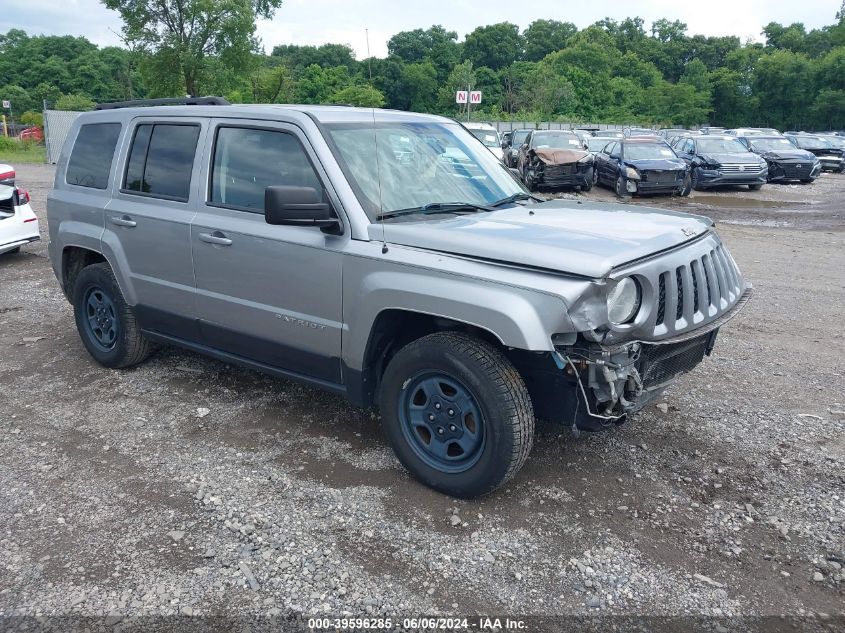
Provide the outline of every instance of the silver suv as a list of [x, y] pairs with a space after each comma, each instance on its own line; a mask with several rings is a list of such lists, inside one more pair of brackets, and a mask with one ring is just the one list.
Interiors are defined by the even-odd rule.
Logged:
[[751, 290], [707, 218], [628, 205], [535, 199], [475, 137], [453, 120], [412, 113], [342, 107], [229, 105], [210, 98], [195, 105], [144, 107], [116, 103], [77, 118], [62, 152], [48, 203], [51, 261], [58, 280], [72, 304], [80, 337], [93, 358], [109, 368], [129, 367], [144, 360], [155, 343], [171, 344], [343, 395], [356, 405], [379, 407], [385, 433], [402, 463], [423, 483], [453, 496], [471, 497], [491, 492], [518, 472], [531, 450], [536, 417], [577, 430], [597, 430], [618, 424], [659, 394], [673, 378], [694, 368], [713, 348], [718, 329], [747, 301]]

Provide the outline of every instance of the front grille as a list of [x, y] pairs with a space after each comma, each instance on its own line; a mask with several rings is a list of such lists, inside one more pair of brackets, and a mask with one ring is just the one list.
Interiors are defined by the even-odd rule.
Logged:
[[783, 177], [787, 179], [802, 179], [809, 178], [813, 166], [813, 162], [807, 162], [803, 163], [800, 163], [800, 168], [798, 163], [778, 163], [777, 166], [780, 167], [783, 173]]
[[663, 185], [667, 186], [674, 185], [678, 179], [679, 175], [679, 172], [674, 170], [647, 170], [642, 172], [642, 182], [654, 186]]
[[728, 174], [758, 174], [762, 173], [763, 169], [762, 167], [758, 165], [737, 163], [722, 163], [718, 171]]
[[678, 375], [689, 371], [702, 361], [706, 353], [711, 334], [710, 333], [683, 342], [661, 345], [644, 345], [640, 360], [639, 370], [643, 383], [643, 387], [647, 389], [662, 385]]
[[[684, 330], [718, 315], [736, 302], [742, 291], [740, 287], [741, 279], [733, 261], [721, 244], [686, 264], [679, 266], [672, 270], [661, 272], [658, 278], [658, 292], [655, 325], [655, 333], [672, 332]], [[667, 322], [667, 315], [674, 315], [674, 322]]]

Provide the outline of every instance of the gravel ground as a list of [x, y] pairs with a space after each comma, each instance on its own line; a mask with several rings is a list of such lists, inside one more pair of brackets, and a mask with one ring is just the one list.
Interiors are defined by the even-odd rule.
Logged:
[[[148, 362], [133, 370], [111, 371], [98, 366], [86, 355], [48, 262], [45, 241], [0, 259], [0, 628], [14, 615], [108, 616], [111, 624], [139, 615], [413, 615], [430, 614], [702, 616], [728, 618], [784, 615], [806, 623], [842, 625], [845, 614], [845, 389], [842, 320], [845, 303], [844, 175], [825, 175], [812, 186], [766, 186], [761, 192], [723, 191], [632, 201], [714, 215], [724, 239], [757, 293], [742, 315], [721, 331], [714, 355], [670, 388], [663, 401], [612, 431], [575, 438], [557, 426], [540, 425], [533, 455], [519, 476], [496, 494], [478, 501], [452, 500], [419, 485], [400, 467], [380, 433], [377, 416], [329, 395], [172, 348], [161, 348]], [[37, 165], [17, 169], [46, 231], [45, 202], [53, 168]], [[593, 190], [587, 197], [610, 199], [606, 190]]]

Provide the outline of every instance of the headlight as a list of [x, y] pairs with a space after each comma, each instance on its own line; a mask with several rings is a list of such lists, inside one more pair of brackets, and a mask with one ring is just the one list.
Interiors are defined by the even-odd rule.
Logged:
[[635, 280], [629, 276], [620, 281], [613, 287], [608, 295], [607, 302], [609, 321], [615, 325], [621, 325], [629, 322], [634, 319], [640, 307], [641, 295], [639, 286]]
[[589, 164], [593, 162], [594, 158], [592, 154], [587, 154], [586, 156], [581, 159], [578, 160], [577, 163], [582, 164]]
[[639, 172], [634, 168], [630, 166], [626, 166], [626, 178], [638, 180], [641, 179]]

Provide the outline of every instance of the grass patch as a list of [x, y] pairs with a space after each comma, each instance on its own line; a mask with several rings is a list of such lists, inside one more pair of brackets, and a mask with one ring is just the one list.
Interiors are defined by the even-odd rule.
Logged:
[[13, 166], [20, 164], [44, 163], [46, 159], [46, 149], [44, 145], [36, 144], [20, 144], [20, 147], [0, 147], [0, 163], [10, 164]]

